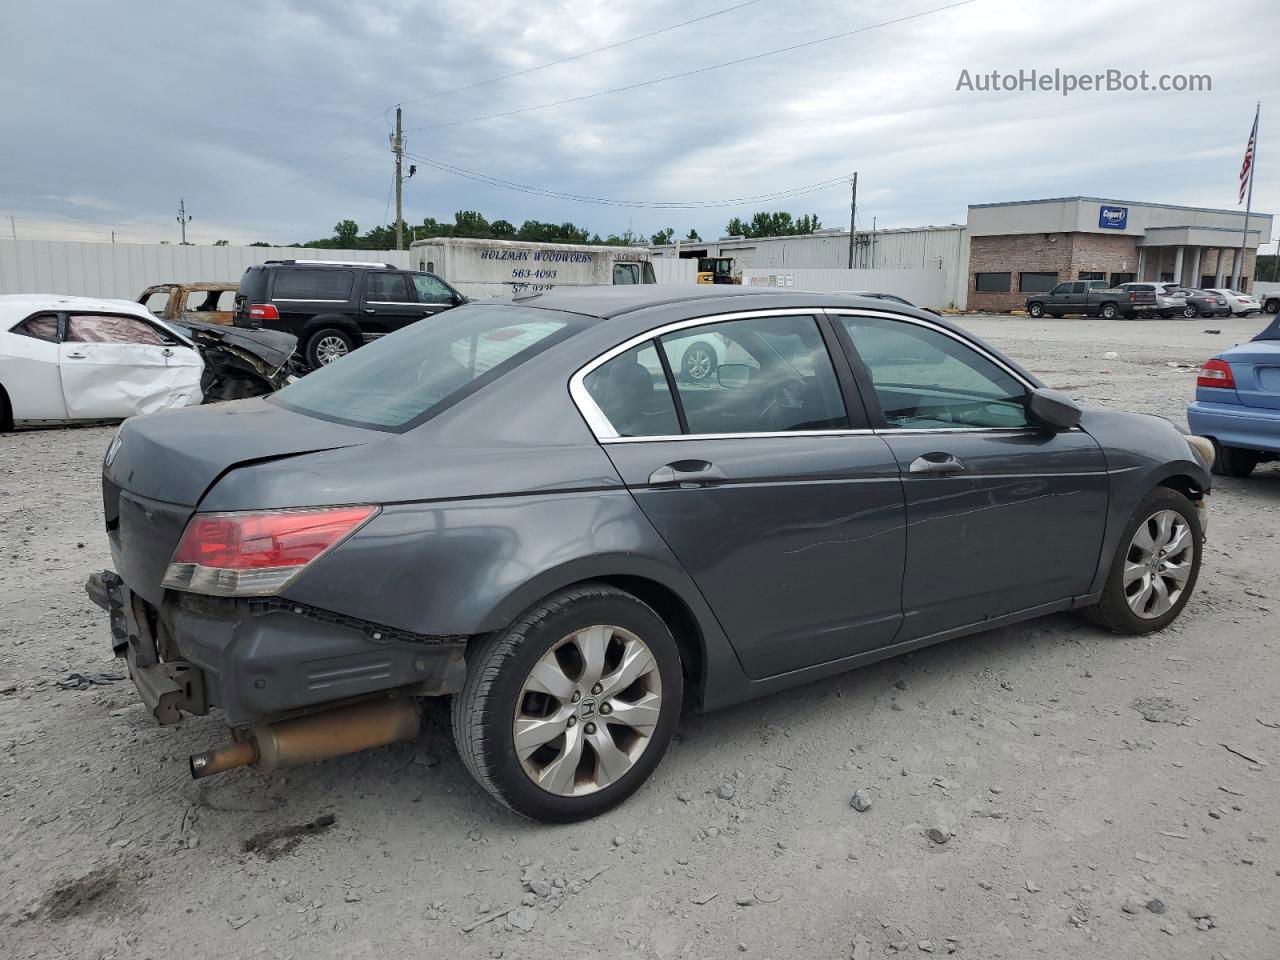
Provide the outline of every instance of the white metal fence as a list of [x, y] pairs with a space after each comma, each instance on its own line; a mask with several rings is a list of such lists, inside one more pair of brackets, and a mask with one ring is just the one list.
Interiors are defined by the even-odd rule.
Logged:
[[939, 309], [952, 305], [949, 290], [949, 273], [940, 269], [892, 269], [862, 270], [807, 268], [788, 269], [748, 268], [742, 271], [744, 285], [787, 288], [821, 292], [874, 292], [895, 294], [918, 306]]
[[170, 282], [210, 281], [238, 283], [247, 267], [273, 259], [331, 259], [389, 263], [409, 268], [409, 251], [342, 250], [235, 246], [195, 246], [28, 240], [0, 240], [0, 294], [46, 293], [134, 300], [151, 284]]

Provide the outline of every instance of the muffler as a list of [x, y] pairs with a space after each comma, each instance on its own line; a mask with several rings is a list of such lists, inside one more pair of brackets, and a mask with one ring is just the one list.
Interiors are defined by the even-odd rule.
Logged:
[[247, 737], [213, 750], [190, 756], [190, 767], [192, 779], [200, 779], [238, 767], [249, 766], [263, 772], [327, 759], [416, 737], [419, 731], [419, 715], [416, 702], [410, 698], [402, 697], [390, 700], [366, 702], [313, 715], [251, 727]]

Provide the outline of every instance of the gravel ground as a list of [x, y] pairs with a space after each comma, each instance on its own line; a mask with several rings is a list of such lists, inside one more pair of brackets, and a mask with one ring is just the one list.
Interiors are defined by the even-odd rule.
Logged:
[[[1221, 480], [1212, 499], [1212, 534], [1197, 594], [1174, 627], [1150, 638], [1115, 638], [1066, 615], [966, 638], [709, 716], [687, 716], [659, 772], [628, 804], [592, 823], [552, 828], [517, 820], [470, 782], [451, 744], [444, 705], [429, 707], [420, 740], [271, 776], [239, 772], [199, 784], [188, 780], [185, 756], [223, 741], [225, 728], [212, 716], [161, 729], [148, 720], [129, 681], [66, 691], [55, 684], [70, 674], [123, 673], [109, 654], [105, 619], [82, 592], [84, 577], [110, 563], [100, 523], [98, 464], [111, 430], [84, 428], [0, 436], [0, 914], [8, 957], [687, 957], [854, 957], [953, 952], [960, 957], [1276, 958], [1280, 893], [1280, 686], [1275, 609], [1280, 603], [1280, 467], [1262, 467], [1250, 481]], [[1260, 328], [1259, 320], [1115, 322], [968, 316], [961, 321], [1016, 356], [1048, 382], [1087, 402], [1181, 418], [1199, 362]], [[858, 789], [869, 810], [849, 805]]]

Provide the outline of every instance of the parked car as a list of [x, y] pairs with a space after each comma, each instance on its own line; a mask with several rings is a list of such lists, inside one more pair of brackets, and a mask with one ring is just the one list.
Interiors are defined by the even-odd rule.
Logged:
[[125, 418], [170, 408], [199, 404], [202, 400], [200, 385], [205, 363], [192, 340], [132, 301], [34, 294], [0, 296], [0, 429], [11, 429], [16, 423], [45, 424]]
[[1193, 431], [1210, 439], [1216, 449], [1214, 472], [1233, 477], [1248, 477], [1258, 464], [1280, 460], [1280, 317], [1249, 342], [1235, 346], [1207, 361], [1198, 372], [1195, 401], [1187, 409], [1188, 423]]
[[1179, 288], [1178, 292], [1185, 300], [1185, 305], [1181, 313], [1184, 318], [1191, 319], [1196, 317], [1217, 316], [1228, 316], [1232, 313], [1225, 297], [1209, 291], [1193, 288]]
[[1186, 315], [1187, 299], [1182, 295], [1178, 284], [1164, 281], [1152, 281], [1144, 282], [1137, 281], [1121, 284], [1117, 288], [1125, 292], [1154, 293], [1156, 306], [1155, 314], [1165, 318], [1171, 318], [1176, 315]]
[[1275, 314], [1280, 313], [1280, 292], [1273, 291], [1267, 293], [1259, 294], [1257, 297], [1262, 304], [1263, 312], [1269, 314]]
[[234, 314], [234, 301], [239, 286], [235, 283], [211, 282], [195, 282], [191, 283], [163, 283], [147, 287], [137, 300], [159, 318], [171, 322], [188, 321], [224, 325], [231, 324]]
[[[1193, 592], [1201, 560], [1212, 446], [1157, 417], [1077, 406], [992, 347], [942, 318], [883, 300], [734, 286], [562, 289], [512, 302], [476, 302], [404, 329], [263, 399], [127, 421], [111, 441], [103, 466], [104, 510], [115, 569], [90, 578], [89, 595], [110, 612], [112, 643], [159, 723], [220, 709], [236, 739], [190, 760], [196, 778], [250, 764], [263, 771], [417, 736], [416, 697], [451, 695], [453, 731], [465, 766], [496, 799], [529, 818], [569, 822], [602, 813], [637, 790], [661, 760], [684, 704], [708, 711], [968, 633], [1074, 608], [1114, 631], [1143, 635], [1172, 623]], [[658, 359], [674, 339], [720, 336], [748, 359], [720, 365], [713, 386], [686, 383]]]
[[241, 280], [235, 302], [235, 326], [274, 329], [297, 336], [304, 361], [312, 370], [336, 361], [363, 344], [465, 302], [467, 298], [432, 273], [405, 271], [384, 263], [332, 261], [279, 260], [248, 268]]
[[1070, 281], [1057, 284], [1050, 292], [1033, 294], [1026, 299], [1025, 309], [1030, 316], [1038, 318], [1047, 314], [1053, 317], [1060, 317], [1072, 314], [1102, 317], [1106, 319], [1129, 318], [1151, 316], [1159, 310], [1154, 289], [1147, 291], [1126, 290], [1108, 287], [1105, 281]]
[[1245, 293], [1225, 288], [1207, 288], [1207, 292], [1213, 293], [1225, 298], [1233, 315], [1244, 316], [1262, 312], [1262, 305], [1257, 298]]

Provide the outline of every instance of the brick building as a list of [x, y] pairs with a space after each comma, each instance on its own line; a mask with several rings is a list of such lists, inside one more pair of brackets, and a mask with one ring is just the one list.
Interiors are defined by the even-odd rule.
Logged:
[[[1245, 212], [1078, 197], [972, 205], [968, 209], [969, 260], [967, 306], [972, 310], [1004, 311], [1022, 307], [1028, 294], [1048, 290], [1061, 281], [1099, 278], [1113, 285], [1133, 280], [1168, 280], [1199, 287], [1230, 287], [1244, 226]], [[1271, 240], [1271, 215], [1254, 213], [1250, 219], [1239, 288], [1251, 288], [1257, 247]]]

